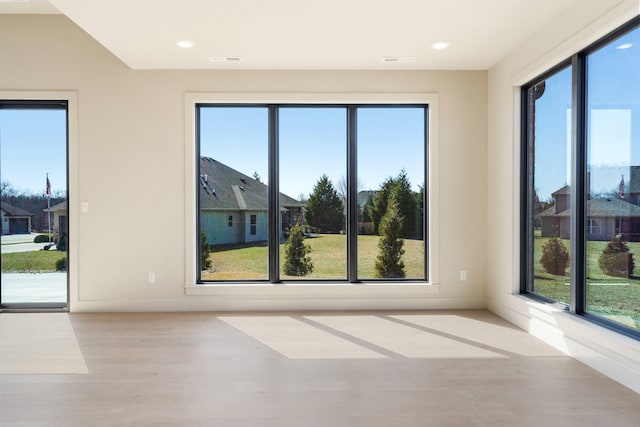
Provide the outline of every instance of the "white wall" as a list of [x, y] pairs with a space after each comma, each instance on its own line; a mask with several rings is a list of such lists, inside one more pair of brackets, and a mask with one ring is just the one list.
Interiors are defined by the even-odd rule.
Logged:
[[592, 324], [548, 305], [535, 302], [518, 295], [519, 281], [518, 215], [519, 153], [519, 86], [593, 42], [639, 13], [639, 1], [603, 0], [581, 0], [559, 17], [544, 27], [537, 35], [510, 54], [489, 71], [487, 175], [488, 190], [487, 195], [487, 306], [491, 310], [582, 361], [634, 389], [640, 392], [640, 343]]
[[[76, 200], [89, 202], [89, 213], [69, 212], [78, 217], [77, 269], [78, 289], [70, 301], [73, 310], [192, 310], [324, 308], [484, 308], [486, 193], [486, 137], [487, 73], [483, 71], [396, 72], [232, 71], [132, 71], [63, 16], [34, 16], [0, 15], [0, 58], [0, 91], [77, 91], [78, 104], [78, 163]], [[206, 92], [289, 93], [435, 93], [439, 95], [440, 201], [438, 208], [440, 220], [439, 286], [330, 286], [331, 293], [316, 286], [267, 286], [259, 289], [230, 286], [220, 296], [185, 295], [185, 143], [185, 94]], [[147, 284], [147, 272], [156, 272], [157, 283]], [[468, 282], [459, 282], [459, 269], [468, 271]]]

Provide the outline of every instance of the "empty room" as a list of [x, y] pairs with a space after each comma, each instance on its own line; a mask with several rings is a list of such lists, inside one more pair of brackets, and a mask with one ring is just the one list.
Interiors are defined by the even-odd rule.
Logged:
[[0, 0], [0, 210], [2, 227], [0, 293], [0, 426], [637, 426], [640, 422], [640, 9], [639, 0], [494, 0], [302, 1]]

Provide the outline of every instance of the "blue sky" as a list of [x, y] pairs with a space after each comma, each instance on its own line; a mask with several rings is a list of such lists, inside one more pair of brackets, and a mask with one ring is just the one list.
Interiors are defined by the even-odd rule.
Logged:
[[[636, 30], [589, 55], [587, 64], [588, 142], [587, 152], [592, 194], [616, 190], [622, 175], [628, 185], [630, 165], [640, 165], [640, 76], [640, 31]], [[536, 102], [536, 152], [535, 187], [541, 200], [549, 200], [551, 193], [569, 182], [571, 85], [571, 69], [568, 68], [546, 80], [545, 94]]]
[[37, 194], [45, 193], [46, 173], [48, 173], [54, 194], [59, 191], [66, 195], [66, 112], [62, 110], [28, 110], [0, 109], [0, 181], [7, 181], [16, 189]]
[[[346, 175], [346, 158], [347, 113], [345, 108], [332, 108], [286, 107], [280, 109], [279, 121], [280, 127], [280, 191], [297, 199], [301, 193], [307, 197], [322, 174], [328, 175], [335, 187]], [[377, 189], [387, 177], [398, 175], [405, 168], [415, 191], [424, 180], [424, 110], [417, 108], [361, 108], [358, 114], [358, 172], [362, 189]], [[245, 108], [202, 108], [201, 113], [201, 154], [218, 160], [248, 175], [252, 175], [256, 171], [267, 182], [268, 167], [267, 152], [267, 109], [261, 107]]]

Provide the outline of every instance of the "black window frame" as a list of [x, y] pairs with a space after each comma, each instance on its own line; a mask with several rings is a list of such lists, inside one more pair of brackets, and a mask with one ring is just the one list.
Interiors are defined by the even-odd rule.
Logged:
[[[429, 103], [350, 104], [346, 103], [309, 104], [303, 103], [225, 103], [195, 102], [195, 152], [197, 165], [200, 157], [201, 133], [201, 116], [200, 112], [202, 108], [236, 108], [255, 107], [268, 109], [268, 186], [269, 190], [268, 229], [268, 279], [210, 280], [202, 280], [201, 269], [200, 243], [196, 248], [196, 285], [239, 282], [244, 283], [269, 283], [273, 284], [286, 283], [347, 283], [356, 284], [366, 282], [382, 282], [423, 283], [429, 280], [429, 197], [428, 193], [429, 183]], [[346, 115], [346, 164], [347, 196], [346, 211], [347, 261], [346, 259], [347, 275], [346, 279], [326, 279], [280, 280], [279, 239], [272, 236], [279, 236], [280, 230], [278, 210], [272, 208], [279, 205], [279, 156], [278, 113], [281, 108], [344, 108]], [[357, 265], [358, 210], [357, 193], [357, 110], [363, 108], [419, 108], [423, 110], [424, 124], [424, 160], [423, 176], [424, 189], [423, 208], [424, 276], [418, 279], [359, 279]], [[195, 172], [196, 204], [196, 235], [200, 236], [201, 232], [199, 187], [200, 171], [197, 167]]]
[[[70, 100], [66, 99], [0, 99], [0, 109], [41, 110], [61, 110], [65, 112], [65, 132], [66, 136], [65, 147], [66, 175], [66, 197], [67, 207], [71, 206], [71, 195], [69, 189], [70, 181], [69, 183], [70, 166], [69, 162], [70, 140], [70, 104]], [[71, 288], [70, 290], [70, 273], [71, 253], [76, 249], [70, 244], [69, 231], [70, 217], [73, 215], [70, 209], [67, 209], [66, 221], [67, 239], [67, 244], [66, 257], [67, 261], [66, 278], [66, 301], [62, 302], [19, 302], [3, 303], [0, 295], [0, 312], [7, 312], [14, 311], [18, 312], [35, 310], [68, 312], [70, 309]], [[2, 286], [0, 278], [0, 287]]]
[[[570, 313], [627, 336], [640, 340], [640, 330], [635, 329], [586, 311], [586, 252], [587, 232], [586, 203], [588, 199], [587, 184], [587, 57], [624, 35], [640, 28], [640, 16], [637, 16], [626, 23], [520, 87], [520, 97], [520, 219], [520, 294], [541, 302], [554, 304]], [[570, 304], [555, 301], [531, 291], [530, 286], [533, 276], [533, 253], [530, 241], [532, 199], [529, 194], [531, 189], [531, 154], [532, 142], [529, 137], [530, 115], [530, 104], [528, 100], [528, 91], [548, 78], [569, 66], [572, 67], [571, 156], [571, 190], [570, 202], [571, 206], [570, 261]]]

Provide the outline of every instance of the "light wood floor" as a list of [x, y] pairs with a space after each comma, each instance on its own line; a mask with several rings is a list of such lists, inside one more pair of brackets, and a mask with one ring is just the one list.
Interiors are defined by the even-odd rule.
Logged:
[[[89, 373], [62, 374], [58, 373], [0, 375], [0, 426], [17, 426], [394, 426], [634, 426], [640, 425], [640, 396], [576, 361], [564, 355], [486, 311], [433, 311], [425, 312], [395, 312], [236, 314], [193, 313], [113, 314], [59, 314], [69, 320]], [[21, 334], [19, 318], [11, 318], [17, 337]], [[33, 318], [28, 318], [28, 332], [33, 333]], [[0, 314], [0, 316], [27, 316], [19, 314]]]

